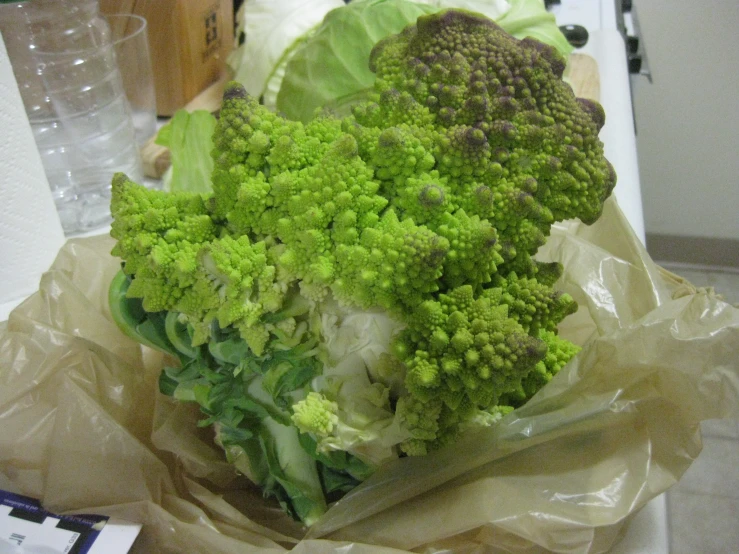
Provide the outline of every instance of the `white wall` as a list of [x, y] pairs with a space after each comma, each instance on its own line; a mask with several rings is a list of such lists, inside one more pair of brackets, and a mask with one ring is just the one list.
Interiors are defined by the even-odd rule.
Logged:
[[739, 0], [636, 0], [634, 4], [654, 81], [651, 85], [643, 77], [636, 80], [634, 93], [639, 161], [646, 229], [647, 233], [729, 239], [739, 239]]

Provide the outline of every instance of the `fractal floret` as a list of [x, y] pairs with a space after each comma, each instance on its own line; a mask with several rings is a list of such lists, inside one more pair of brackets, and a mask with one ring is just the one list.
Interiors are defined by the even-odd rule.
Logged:
[[229, 460], [306, 526], [315, 522], [331, 502], [357, 485], [387, 460], [442, 449], [473, 426], [490, 425], [535, 395], [579, 350], [557, 334], [557, 325], [577, 308], [573, 298], [554, 289], [562, 268], [533, 259], [555, 222], [575, 217], [588, 224], [597, 220], [616, 180], [598, 137], [605, 115], [598, 104], [577, 98], [562, 78], [565, 61], [554, 49], [532, 39], [516, 40], [485, 17], [455, 9], [420, 17], [415, 25], [376, 44], [368, 64], [377, 75], [373, 98], [355, 105], [351, 116], [339, 118], [321, 111], [308, 123], [289, 121], [265, 108], [236, 82], [228, 84], [213, 139], [212, 194], [170, 193], [146, 189], [120, 174], [113, 179], [112, 232], [123, 269], [111, 286], [111, 308], [122, 329], [139, 341], [173, 355], [159, 382], [163, 393], [199, 404]]

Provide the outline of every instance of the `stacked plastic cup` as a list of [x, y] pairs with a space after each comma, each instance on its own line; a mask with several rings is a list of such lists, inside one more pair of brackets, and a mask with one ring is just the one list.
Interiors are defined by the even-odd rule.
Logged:
[[33, 132], [65, 234], [74, 235], [104, 226], [110, 221], [110, 186], [113, 173], [121, 171], [140, 182], [143, 178], [142, 165], [129, 106], [126, 100], [109, 25], [101, 14], [96, 0], [19, 0], [0, 3], [0, 28]]

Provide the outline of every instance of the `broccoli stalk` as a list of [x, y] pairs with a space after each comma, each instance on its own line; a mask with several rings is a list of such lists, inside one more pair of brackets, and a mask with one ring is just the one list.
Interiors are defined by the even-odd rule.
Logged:
[[[120, 271], [110, 284], [109, 297], [114, 320], [125, 334], [144, 345], [163, 351], [179, 361], [177, 366], [165, 367], [160, 378], [160, 391], [179, 400], [198, 403], [206, 417], [200, 425], [213, 425], [216, 432], [215, 441], [226, 450], [228, 459], [264, 490], [265, 495], [275, 497], [287, 512], [310, 526], [326, 511], [326, 494], [336, 490], [338, 482], [355, 486], [359, 481], [354, 475], [365, 477], [370, 473], [367, 465], [352, 456], [327, 456], [317, 451], [314, 443], [292, 423], [292, 406], [305, 397], [304, 385], [319, 372], [315, 355], [315, 338], [306, 332], [305, 322], [282, 325], [267, 355], [257, 356], [241, 338], [234, 339], [233, 334], [216, 329], [211, 332], [212, 339], [207, 345], [193, 346], [193, 331], [179, 313], [145, 312], [139, 299], [126, 297], [133, 279]], [[273, 314], [271, 321], [286, 321], [307, 313], [305, 301], [298, 296], [278, 314]]]
[[[315, 460], [301, 445], [298, 429], [291, 425], [288, 414], [281, 412], [280, 421], [271, 416], [263, 417], [259, 423], [258, 437], [270, 476], [282, 487], [290, 502], [283, 502], [286, 508], [294, 511], [295, 515], [309, 527], [326, 511], [326, 503]], [[271, 414], [279, 410], [263, 387], [260, 378], [256, 378], [248, 385], [248, 394], [269, 407]]]

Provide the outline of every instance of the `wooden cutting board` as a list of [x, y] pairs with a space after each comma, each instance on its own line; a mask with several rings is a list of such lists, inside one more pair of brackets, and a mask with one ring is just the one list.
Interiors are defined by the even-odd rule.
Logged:
[[587, 54], [571, 53], [569, 64], [565, 72], [565, 77], [571, 85], [576, 95], [576, 96], [596, 101], [600, 101], [600, 84], [598, 67], [595, 59]]
[[[600, 85], [598, 69], [596, 60], [589, 55], [577, 53], [572, 53], [565, 74], [565, 79], [569, 82], [577, 96], [599, 102], [600, 94]], [[171, 162], [169, 150], [165, 147], [155, 144], [153, 136], [141, 150], [145, 175], [150, 178], [159, 179], [169, 167]], [[231, 77], [226, 74], [219, 80], [202, 92], [183, 108], [189, 111], [202, 109], [214, 112], [219, 109], [225, 85]]]

